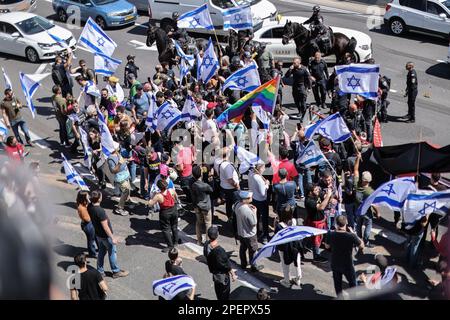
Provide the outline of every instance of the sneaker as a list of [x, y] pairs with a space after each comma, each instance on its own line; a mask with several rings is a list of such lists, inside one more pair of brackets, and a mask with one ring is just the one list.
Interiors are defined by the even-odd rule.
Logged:
[[261, 244], [262, 243], [264, 245], [268, 243], [268, 239], [266, 237], [262, 238]]
[[264, 266], [262, 265], [252, 265], [251, 268], [251, 272], [258, 272], [263, 269], [264, 269]]
[[328, 261], [327, 259], [321, 256], [316, 256], [318, 257], [313, 258], [313, 262], [316, 263], [324, 263]]
[[28, 141], [27, 142], [27, 146], [32, 147], [34, 147], [34, 144], [30, 141], [32, 140]]
[[169, 252], [172, 248], [170, 247], [166, 247], [162, 249], [161, 252], [165, 253]]
[[105, 272], [100, 272], [100, 275], [104, 278], [106, 278], [106, 276]]
[[291, 288], [292, 285], [290, 281], [287, 281], [284, 279], [280, 281], [280, 284], [285, 287], [287, 288]]
[[116, 208], [114, 211], [114, 214], [117, 214], [123, 216], [127, 216], [129, 214], [128, 211], [125, 210], [120, 208]]
[[121, 277], [125, 277], [129, 275], [129, 271], [123, 270], [118, 271], [120, 272], [113, 273], [113, 279], [119, 278]]
[[301, 283], [301, 281], [300, 277], [296, 277], [290, 280], [292, 281], [290, 281], [292, 284], [300, 287]]

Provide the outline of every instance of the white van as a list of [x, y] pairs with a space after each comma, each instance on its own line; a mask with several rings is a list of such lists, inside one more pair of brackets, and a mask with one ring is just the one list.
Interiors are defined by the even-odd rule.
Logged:
[[[159, 23], [162, 28], [175, 24], [172, 20], [172, 13], [177, 12], [181, 15], [198, 7], [203, 4], [203, 1], [195, 0], [128, 0], [132, 3], [141, 11], [148, 11], [150, 20], [153, 24]], [[253, 23], [255, 27], [261, 24], [264, 19], [275, 18], [277, 14], [276, 6], [267, 0], [208, 0], [208, 6], [215, 29], [219, 30], [223, 28], [223, 19], [221, 10], [227, 9], [239, 6], [250, 5], [253, 17]], [[194, 30], [197, 32], [200, 30]]]

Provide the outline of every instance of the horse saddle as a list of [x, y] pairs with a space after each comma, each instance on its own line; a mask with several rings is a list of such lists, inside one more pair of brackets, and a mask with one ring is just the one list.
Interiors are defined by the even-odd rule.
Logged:
[[331, 28], [325, 28], [326, 31], [317, 38], [317, 43], [319, 47], [321, 52], [325, 53], [325, 55], [328, 55], [333, 45], [332, 41], [333, 37], [333, 32]]

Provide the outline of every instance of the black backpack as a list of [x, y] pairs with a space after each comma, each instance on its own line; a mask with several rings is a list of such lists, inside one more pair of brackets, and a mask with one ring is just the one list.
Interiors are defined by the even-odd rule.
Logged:
[[389, 91], [391, 86], [391, 79], [388, 77], [384, 75], [385, 76], [382, 76], [380, 81], [381, 87], [380, 85], [381, 89]]

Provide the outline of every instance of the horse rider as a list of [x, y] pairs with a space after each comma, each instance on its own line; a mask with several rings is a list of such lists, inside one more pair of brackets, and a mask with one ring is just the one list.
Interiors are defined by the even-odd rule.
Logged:
[[327, 35], [328, 33], [328, 28], [324, 25], [323, 21], [324, 21], [323, 17], [320, 13], [320, 6], [316, 5], [313, 8], [313, 13], [311, 17], [303, 23], [303, 25], [308, 24], [310, 25], [311, 33], [313, 39], [312, 43], [313, 42], [317, 45], [319, 44], [317, 40], [321, 37]]
[[182, 44], [184, 44], [189, 41], [189, 37], [187, 31], [183, 28], [178, 28], [177, 21], [179, 17], [179, 13], [177, 12], [173, 12], [172, 17], [172, 21], [173, 19], [174, 23], [171, 27], [171, 28], [168, 32], [168, 36], [178, 41]]

